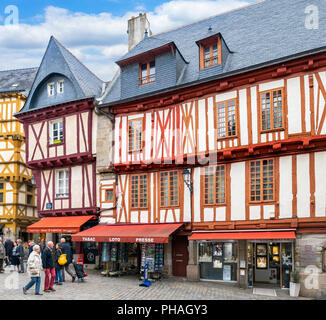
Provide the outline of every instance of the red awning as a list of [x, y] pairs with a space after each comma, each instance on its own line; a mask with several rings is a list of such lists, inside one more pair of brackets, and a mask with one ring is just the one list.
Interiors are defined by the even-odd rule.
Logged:
[[240, 231], [238, 232], [202, 232], [194, 233], [190, 236], [189, 240], [285, 240], [296, 239], [295, 232], [293, 231], [256, 231], [250, 232]]
[[27, 227], [27, 232], [30, 233], [76, 233], [80, 231], [80, 227], [88, 221], [94, 218], [94, 216], [71, 216], [69, 217], [54, 217], [44, 218], [32, 225]]
[[81, 232], [72, 236], [72, 241], [81, 242], [106, 242], [151, 243], [168, 243], [169, 236], [182, 226], [184, 224], [146, 224], [140, 225], [136, 224], [122, 225], [99, 225], [89, 229]]

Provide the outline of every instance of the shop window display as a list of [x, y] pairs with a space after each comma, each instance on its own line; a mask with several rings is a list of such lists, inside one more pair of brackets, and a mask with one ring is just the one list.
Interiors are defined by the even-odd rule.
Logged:
[[236, 242], [199, 242], [199, 255], [200, 273], [201, 279], [213, 280], [230, 281], [237, 281], [237, 255], [238, 247]]
[[164, 260], [164, 251], [163, 244], [143, 244], [142, 246], [141, 263], [141, 272], [145, 271], [144, 270], [144, 267], [147, 263], [148, 267], [148, 272], [152, 274], [155, 273], [161, 273], [163, 269]]

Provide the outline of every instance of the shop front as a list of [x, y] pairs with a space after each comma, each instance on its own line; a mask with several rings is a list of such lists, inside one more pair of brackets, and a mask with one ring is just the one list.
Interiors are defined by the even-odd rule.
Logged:
[[[41, 235], [43, 235], [39, 237], [48, 241], [53, 241], [55, 244], [60, 242], [60, 238], [65, 238], [67, 243], [71, 244], [74, 254], [82, 254], [84, 258], [84, 262], [95, 266], [96, 258], [96, 250], [94, 250], [93, 243], [89, 243], [73, 242], [71, 240], [72, 235], [81, 231], [86, 230], [98, 224], [98, 218], [95, 216], [68, 216], [66, 217], [49, 217], [43, 218], [34, 224], [27, 227], [27, 232]], [[93, 252], [90, 256], [89, 252], [89, 248], [93, 249]], [[87, 257], [91, 258], [86, 261]]]
[[198, 253], [197, 258], [199, 269], [200, 280], [211, 281], [222, 281], [228, 283], [237, 283], [244, 288], [263, 285], [270, 285], [283, 288], [289, 288], [290, 274], [294, 266], [294, 250], [295, 230], [286, 230], [236, 231], [232, 232], [228, 231], [216, 232], [193, 232], [189, 239], [191, 241], [196, 241]]
[[97, 243], [101, 248], [101, 259], [104, 270], [101, 275], [112, 276], [119, 276], [132, 274], [142, 276], [146, 264], [148, 267], [149, 278], [156, 279], [161, 279], [164, 273], [169, 273], [169, 265], [172, 261], [172, 243], [176, 233], [184, 224], [135, 224], [133, 225], [99, 225], [93, 228], [83, 231], [72, 236], [72, 241], [89, 242]]

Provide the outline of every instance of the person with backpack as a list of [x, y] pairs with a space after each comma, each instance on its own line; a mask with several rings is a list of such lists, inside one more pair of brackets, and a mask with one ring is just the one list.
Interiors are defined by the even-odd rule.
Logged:
[[71, 246], [67, 243], [65, 238], [61, 238], [62, 251], [64, 255], [65, 253], [66, 255], [67, 262], [64, 266], [64, 270], [62, 272], [63, 277], [63, 281], [65, 281], [65, 270], [72, 278], [72, 282], [74, 282], [76, 278], [76, 277], [70, 269], [70, 267], [69, 267], [72, 262], [73, 259]]
[[[55, 277], [54, 284], [58, 285], [62, 285], [63, 283], [62, 275], [63, 269], [63, 265], [60, 264], [60, 256], [61, 258], [63, 254], [62, 249], [62, 245], [57, 243], [56, 246], [55, 265]], [[66, 259], [65, 260], [66, 262]]]

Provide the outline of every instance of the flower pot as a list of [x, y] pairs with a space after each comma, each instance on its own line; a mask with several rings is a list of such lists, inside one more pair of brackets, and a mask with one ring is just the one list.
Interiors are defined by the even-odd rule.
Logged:
[[290, 282], [290, 296], [293, 297], [298, 297], [300, 292], [300, 283], [296, 283]]

